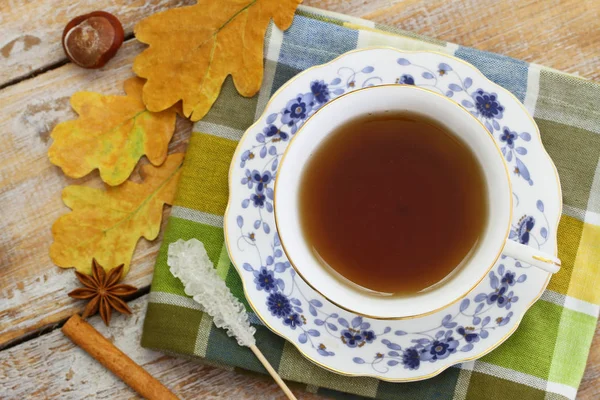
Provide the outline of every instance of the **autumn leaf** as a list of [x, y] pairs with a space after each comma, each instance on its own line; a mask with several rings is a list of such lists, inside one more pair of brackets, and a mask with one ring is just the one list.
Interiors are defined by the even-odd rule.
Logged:
[[196, 121], [204, 117], [218, 96], [225, 78], [231, 74], [236, 88], [241, 95], [249, 97], [257, 93], [261, 86], [263, 75], [263, 44], [265, 32], [271, 18], [280, 29], [285, 30], [291, 25], [295, 10], [301, 0], [199, 0], [196, 5], [169, 10], [150, 16], [137, 24], [134, 31], [137, 39], [150, 46], [134, 60], [134, 72], [147, 80], [143, 90], [143, 100], [150, 111], [163, 111], [182, 99], [184, 115]]
[[77, 92], [71, 98], [71, 105], [80, 118], [58, 124], [50, 135], [54, 140], [48, 152], [50, 161], [61, 168], [66, 175], [73, 178], [79, 178], [98, 168], [102, 180], [110, 185], [118, 185], [127, 180], [140, 158], [145, 154], [151, 163], [158, 166], [166, 159], [168, 146], [175, 129], [176, 112], [173, 108], [157, 113], [148, 111], [142, 101], [143, 79], [133, 78], [126, 81], [124, 85], [126, 96], [107, 96], [92, 92]]
[[184, 154], [171, 154], [160, 168], [149, 165], [142, 166], [143, 183], [128, 181], [117, 187], [107, 187], [106, 191], [84, 186], [74, 185], [66, 187], [62, 194], [63, 201], [72, 211], [58, 218], [52, 227], [54, 242], [50, 248], [50, 255], [53, 262], [63, 268], [74, 267], [82, 273], [90, 274], [93, 258], [108, 271], [121, 264], [125, 264], [123, 276], [128, 272], [131, 258], [140, 236], [153, 241], [158, 235], [161, 223], [163, 204], [172, 204]]

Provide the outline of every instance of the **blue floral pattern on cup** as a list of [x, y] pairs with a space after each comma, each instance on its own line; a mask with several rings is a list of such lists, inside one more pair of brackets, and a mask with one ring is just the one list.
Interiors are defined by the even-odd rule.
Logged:
[[[532, 193], [525, 194], [524, 190], [534, 185], [531, 174], [524, 162], [530, 152], [529, 146], [542, 147], [539, 141], [532, 141], [531, 134], [521, 129], [508, 127], [514, 123], [506, 94], [487, 81], [464, 73], [451, 59], [426, 65], [408, 53], [396, 57], [393, 75], [382, 76], [375, 65], [349, 66], [340, 60], [331, 75], [318, 75], [316, 70], [298, 92], [284, 99], [280, 108], [268, 111], [247, 134], [248, 140], [242, 142], [236, 162], [240, 178], [231, 184], [241, 189], [231, 200], [230, 207], [237, 229], [229, 228], [228, 235], [240, 258], [234, 261], [246, 286], [247, 298], [267, 312], [262, 318], [309, 356], [321, 360], [340, 358], [340, 365], [355, 365], [364, 374], [382, 377], [389, 375], [404, 376], [405, 372], [392, 372], [398, 369], [411, 372], [415, 376], [428, 365], [439, 364], [443, 368], [480, 352], [494, 332], [514, 325], [522, 317], [522, 311], [516, 316], [514, 309], [523, 303], [523, 288], [541, 276], [538, 271], [529, 271], [530, 266], [503, 255], [480, 285], [455, 305], [433, 315], [424, 329], [412, 330], [402, 321], [380, 321], [352, 314], [330, 303], [304, 283], [291, 266], [285, 255], [274, 225], [273, 208], [273, 189], [280, 160], [291, 138], [306, 120], [328, 101], [358, 88], [381, 84], [399, 84], [420, 86], [444, 95], [460, 104], [483, 123], [497, 142], [507, 163], [513, 168], [514, 208], [527, 210], [526, 214], [516, 215], [508, 238], [542, 249], [553, 236], [542, 199], [534, 200], [534, 208], [520, 203], [531, 201]], [[527, 183], [523, 187], [514, 185], [516, 179]], [[336, 362], [318, 361], [332, 366]]]

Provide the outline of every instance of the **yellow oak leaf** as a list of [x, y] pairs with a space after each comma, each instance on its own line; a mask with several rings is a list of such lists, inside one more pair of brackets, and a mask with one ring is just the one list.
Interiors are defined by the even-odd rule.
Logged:
[[127, 180], [140, 158], [145, 154], [151, 163], [158, 166], [166, 159], [168, 146], [175, 129], [176, 113], [173, 108], [157, 113], [148, 111], [142, 100], [143, 79], [132, 78], [123, 83], [127, 96], [107, 96], [92, 92], [77, 92], [71, 98], [71, 105], [80, 118], [58, 124], [50, 135], [54, 140], [48, 151], [50, 161], [61, 168], [66, 175], [73, 178], [79, 178], [98, 168], [102, 180], [110, 185], [118, 185]]
[[107, 187], [106, 191], [85, 186], [73, 185], [66, 187], [62, 194], [63, 201], [72, 211], [58, 218], [52, 227], [54, 241], [50, 248], [50, 257], [55, 264], [64, 268], [74, 267], [82, 273], [90, 274], [93, 258], [108, 271], [121, 264], [125, 264], [123, 276], [128, 272], [132, 254], [140, 237], [153, 241], [159, 234], [163, 205], [172, 203], [180, 174], [183, 157], [183, 153], [171, 154], [159, 168], [149, 164], [142, 167], [143, 183], [128, 181], [117, 187]]
[[143, 90], [143, 100], [150, 111], [162, 111], [182, 100], [184, 115], [196, 121], [204, 117], [218, 96], [225, 78], [231, 74], [237, 91], [243, 96], [250, 97], [257, 93], [261, 86], [263, 75], [263, 43], [265, 33], [271, 18], [280, 29], [285, 30], [291, 25], [295, 10], [302, 0], [199, 0], [196, 5], [168, 10], [151, 16], [138, 23], [134, 30], [137, 39], [150, 46], [134, 60], [134, 72], [147, 80]]

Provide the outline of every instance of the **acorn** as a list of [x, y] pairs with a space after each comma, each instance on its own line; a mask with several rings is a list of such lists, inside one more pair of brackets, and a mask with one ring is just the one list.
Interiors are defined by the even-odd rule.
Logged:
[[76, 64], [84, 68], [93, 69], [102, 67], [112, 58], [113, 58], [122, 44], [124, 39], [124, 30], [119, 20], [113, 15], [107, 12], [101, 11], [97, 11], [76, 17], [67, 24], [63, 32], [62, 41], [63, 48], [67, 57]]

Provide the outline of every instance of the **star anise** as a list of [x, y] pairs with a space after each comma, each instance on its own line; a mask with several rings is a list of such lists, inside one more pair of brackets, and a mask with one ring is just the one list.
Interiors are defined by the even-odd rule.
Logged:
[[131, 311], [127, 305], [121, 298], [132, 294], [136, 292], [137, 288], [133, 286], [124, 284], [116, 284], [121, 279], [123, 270], [123, 264], [105, 273], [104, 268], [94, 259], [92, 263], [92, 274], [91, 276], [75, 271], [77, 277], [84, 287], [73, 290], [67, 295], [76, 299], [89, 300], [82, 316], [83, 319], [95, 314], [99, 311], [102, 319], [108, 327], [113, 309], [123, 314], [131, 314]]

